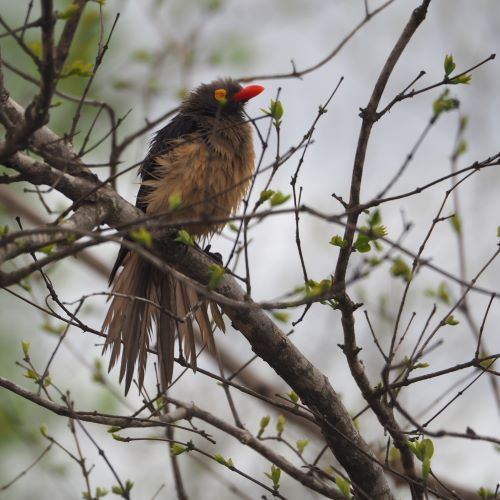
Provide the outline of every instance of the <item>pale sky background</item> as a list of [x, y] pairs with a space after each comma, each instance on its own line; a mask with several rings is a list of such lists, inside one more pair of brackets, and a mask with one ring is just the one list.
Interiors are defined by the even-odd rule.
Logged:
[[[131, 52], [158, 47], [160, 34], [179, 39], [201, 20], [194, 0], [169, 2], [170, 10], [151, 16], [146, 7], [156, 2], [108, 0], [105, 7], [107, 26], [118, 11], [121, 15], [110, 49], [97, 81], [103, 95], [113, 101], [119, 114], [133, 108], [125, 127], [138, 127], [145, 116], [152, 119], [174, 106], [176, 92], [184, 85], [190, 87], [226, 74], [237, 77], [288, 72], [292, 58], [300, 71], [325, 57], [364, 15], [362, 0], [280, 0], [226, 1], [223, 10], [203, 20], [194, 69], [183, 77], [167, 59], [156, 76], [161, 92], [147, 103], [125, 92], [115, 91], [107, 81], [120, 78], [140, 81], [146, 74], [139, 64], [130, 64]], [[389, 52], [417, 1], [399, 0], [366, 25], [332, 61], [305, 78], [263, 82], [267, 91], [249, 104], [248, 113], [256, 117], [280, 88], [285, 112], [281, 134], [282, 152], [299, 142], [341, 76], [345, 80], [320, 121], [302, 167], [298, 185], [303, 186], [303, 203], [328, 213], [341, 213], [341, 206], [330, 196], [333, 192], [347, 199], [355, 147], [360, 124], [359, 108], [367, 104], [372, 86]], [[427, 73], [415, 87], [438, 82], [442, 78], [444, 54], [453, 54], [459, 72], [500, 50], [500, 5], [497, 0], [433, 0], [426, 20], [399, 61], [381, 103], [386, 103], [423, 69]], [[432, 115], [432, 103], [441, 92], [441, 88], [399, 104], [375, 126], [369, 145], [361, 198], [368, 201], [383, 188], [398, 169]], [[270, 217], [252, 232], [250, 251], [254, 300], [271, 300], [301, 284], [302, 274], [295, 244], [295, 228], [292, 216]], [[500, 62], [498, 58], [473, 72], [471, 85], [450, 87], [451, 94], [461, 100], [460, 112], [469, 115], [468, 150], [459, 160], [458, 169], [499, 152], [500, 106]], [[293, 334], [293, 341], [328, 377], [353, 415], [365, 406], [337, 344], [342, 342], [340, 314], [316, 304]], [[500, 224], [499, 167], [477, 173], [460, 188], [469, 279], [476, 273], [496, 249], [496, 228]], [[117, 443], [102, 429], [88, 425], [122, 478], [135, 480], [132, 499], [150, 498], [163, 483], [167, 485], [156, 498], [174, 499], [169, 462], [164, 443]], [[492, 444], [448, 438], [434, 441], [436, 450], [431, 465], [438, 476], [473, 490], [483, 486], [493, 489], [499, 480], [500, 456]], [[368, 374], [376, 385], [382, 364], [371, 339], [362, 311], [367, 309], [380, 339], [388, 339], [393, 327], [376, 314], [383, 294], [390, 315], [396, 312], [404, 285], [390, 276], [387, 263], [350, 291], [366, 305], [356, 315], [358, 337]], [[62, 389], [70, 389], [81, 410], [110, 403], [104, 391], [90, 382], [89, 368], [101, 354], [94, 337], [71, 330], [51, 375]], [[389, 194], [403, 193], [449, 172], [449, 161], [457, 126], [457, 112], [440, 118], [409, 167]], [[75, 499], [84, 486], [77, 465], [68, 462], [61, 452], [56, 451], [0, 499], [40, 498]], [[484, 376], [431, 424], [431, 429], [464, 432], [467, 425], [482, 435], [498, 436], [499, 419], [489, 380]], [[402, 215], [414, 225], [403, 245], [417, 251], [450, 184], [446, 182], [418, 196], [382, 206], [383, 221], [392, 239], [396, 240], [402, 228]], [[40, 332], [41, 316], [3, 293], [1, 299], [4, 347], [17, 359], [20, 340], [30, 340], [34, 350], [51, 352], [57, 339]], [[302, 215], [301, 235], [309, 276], [318, 280], [328, 277], [335, 267], [337, 252], [328, 242], [333, 234], [342, 234], [341, 228]], [[433, 371], [472, 359], [476, 343], [459, 313], [460, 326], [443, 328], [437, 338], [446, 343], [424, 359]], [[203, 376], [187, 374], [174, 389], [173, 396], [199, 405], [229, 420], [230, 414], [221, 388]], [[75, 300], [83, 294], [107, 290], [105, 281], [83, 267], [67, 261], [52, 274], [63, 300]], [[424, 269], [412, 285], [401, 324], [406, 325], [413, 311], [418, 312], [408, 337], [407, 351], [422, 329], [434, 302], [423, 294], [428, 287], [435, 288], [444, 278]], [[189, 456], [181, 456], [181, 467], [197, 480], [187, 484], [191, 498], [239, 498]], [[451, 273], [458, 273], [457, 238], [446, 221], [437, 228], [423, 255]], [[234, 440], [222, 438], [215, 447], [196, 441], [208, 451], [231, 457], [239, 468], [265, 482], [266, 462]], [[466, 373], [411, 387], [400, 400], [414, 415]], [[270, 411], [258, 402], [232, 391], [248, 429], [257, 432], [259, 419]], [[97, 464], [92, 474], [93, 486], [110, 486], [116, 482], [88, 440], [81, 438], [90, 463]], [[253, 355], [245, 339], [230, 328], [225, 336], [217, 334], [216, 342], [244, 361]], [[243, 65], [225, 60], [215, 68], [202, 60], [217, 47], [249, 51], [251, 57]], [[494, 301], [483, 337], [491, 353], [500, 352], [500, 306]], [[25, 442], [4, 463], [3, 482], [12, 477], [36, 456]], [[298, 156], [279, 169], [271, 187], [290, 194], [290, 178], [297, 166]], [[209, 464], [221, 478], [235, 483], [254, 499], [264, 492], [215, 464]], [[288, 477], [283, 476], [280, 492], [289, 499], [317, 498]], [[106, 312], [102, 296], [89, 302], [84, 319], [98, 329]], [[359, 429], [370, 444], [384, 439], [374, 417], [362, 417]], [[257, 361], [251, 369], [285, 393], [289, 390], [264, 363]], [[500, 264], [498, 259], [477, 284], [498, 292]], [[125, 167], [141, 159], [147, 151], [146, 137], [127, 150]], [[134, 201], [137, 187], [134, 175], [123, 176], [118, 186], [123, 197]], [[469, 302], [479, 325], [489, 296], [473, 293]], [[70, 447], [74, 445], [63, 420], [49, 430]], [[93, 252], [111, 265], [117, 248], [109, 245]], [[216, 250], [226, 255], [231, 244], [221, 236], [213, 241]], [[304, 432], [292, 427], [286, 430], [292, 443], [304, 437]], [[276, 150], [273, 138], [263, 164], [271, 164]], [[308, 460], [320, 450], [321, 445], [313, 441], [306, 450]], [[441, 304], [431, 326], [435, 326], [448, 310]], [[202, 355], [199, 365], [216, 370], [213, 361]], [[63, 463], [68, 474], [62, 480], [53, 471]], [[439, 407], [466, 385], [462, 383], [434, 408]], [[254, 202], [265, 180], [260, 178], [253, 197]], [[160, 434], [127, 431], [123, 436]], [[461, 290], [454, 284], [449, 284], [455, 298]], [[29, 387], [18, 371], [14, 379]], [[292, 311], [291, 319], [298, 319], [301, 310]], [[454, 212], [450, 201], [443, 215]], [[129, 400], [140, 404], [133, 393]]]

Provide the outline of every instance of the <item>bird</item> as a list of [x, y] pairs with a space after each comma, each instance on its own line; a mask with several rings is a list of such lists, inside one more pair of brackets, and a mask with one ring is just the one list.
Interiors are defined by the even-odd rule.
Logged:
[[[245, 116], [244, 107], [246, 102], [260, 94], [265, 88], [260, 85], [241, 86], [236, 80], [225, 78], [202, 84], [189, 93], [180, 106], [178, 113], [154, 135], [147, 154], [139, 169], [141, 181], [135, 205], [148, 216], [153, 216], [177, 227], [177, 222], [192, 221], [185, 229], [197, 243], [206, 241], [224, 228], [224, 219], [234, 213], [247, 191], [256, 167], [251, 125]], [[197, 324], [203, 342], [213, 353], [215, 346], [209, 312], [216, 327], [224, 332], [224, 323], [221, 312], [215, 303], [206, 299], [187, 283], [156, 267], [138, 254], [122, 245], [110, 275], [110, 304], [101, 329], [107, 334], [102, 353], [110, 349], [109, 372], [121, 357], [119, 377], [120, 384], [125, 377], [125, 395], [129, 390], [137, 367], [137, 388], [143, 387], [148, 354], [155, 324], [159, 374], [164, 388], [172, 381], [173, 372], [176, 337], [191, 367], [196, 371], [195, 333]]]

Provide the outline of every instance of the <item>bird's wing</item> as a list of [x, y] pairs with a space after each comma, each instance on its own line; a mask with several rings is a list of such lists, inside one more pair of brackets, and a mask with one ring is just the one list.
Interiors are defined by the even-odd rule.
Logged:
[[[149, 151], [140, 168], [139, 172], [142, 181], [152, 179], [157, 168], [156, 157], [164, 154], [171, 150], [174, 144], [178, 144], [178, 140], [200, 131], [200, 127], [197, 121], [189, 115], [183, 114], [178, 114], [164, 127], [157, 132], [151, 142]], [[129, 251], [122, 245], [109, 277], [109, 284], [112, 283], [119, 268], [122, 264]], [[146, 213], [147, 205], [144, 198], [148, 188], [141, 183], [136, 200], [136, 206]]]
[[[140, 168], [139, 172], [142, 181], [154, 178], [157, 167], [156, 158], [169, 152], [174, 146], [179, 144], [179, 140], [184, 137], [188, 138], [190, 135], [200, 131], [200, 127], [197, 121], [189, 115], [179, 114], [174, 117], [171, 122], [157, 132], [151, 142], [149, 151]], [[143, 199], [147, 188], [141, 184], [137, 197], [136, 206], [145, 212], [147, 207]]]

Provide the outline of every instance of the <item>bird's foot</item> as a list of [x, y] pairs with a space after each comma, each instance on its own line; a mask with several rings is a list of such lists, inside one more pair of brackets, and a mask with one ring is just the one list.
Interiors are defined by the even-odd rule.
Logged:
[[207, 255], [219, 265], [223, 265], [223, 260], [222, 255], [218, 252], [212, 252], [210, 251], [211, 247], [211, 244], [209, 244], [205, 247], [204, 251]]

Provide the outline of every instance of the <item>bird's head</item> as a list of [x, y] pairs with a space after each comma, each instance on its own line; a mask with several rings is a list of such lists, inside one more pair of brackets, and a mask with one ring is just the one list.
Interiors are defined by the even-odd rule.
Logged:
[[249, 100], [261, 93], [265, 88], [260, 85], [251, 85], [244, 87], [232, 79], [220, 79], [207, 84], [202, 84], [190, 93], [182, 105], [182, 109], [185, 113], [208, 116], [242, 116], [244, 104]]

